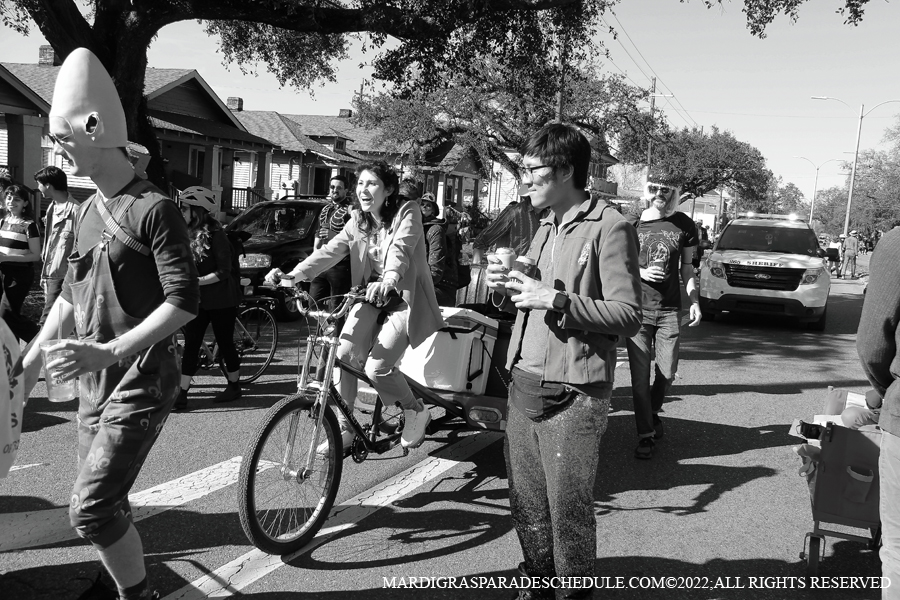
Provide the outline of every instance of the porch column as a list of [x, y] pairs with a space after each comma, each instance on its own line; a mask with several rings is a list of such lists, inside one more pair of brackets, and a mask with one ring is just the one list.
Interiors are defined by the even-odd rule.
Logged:
[[30, 188], [36, 188], [37, 185], [34, 180], [34, 175], [42, 166], [42, 151], [41, 142], [45, 121], [43, 117], [27, 115], [6, 114], [8, 154], [7, 160], [11, 175], [19, 182]]
[[258, 161], [256, 179], [253, 187], [260, 190], [263, 195], [268, 199], [272, 199], [271, 178], [272, 152], [267, 152], [263, 153], [255, 153]]

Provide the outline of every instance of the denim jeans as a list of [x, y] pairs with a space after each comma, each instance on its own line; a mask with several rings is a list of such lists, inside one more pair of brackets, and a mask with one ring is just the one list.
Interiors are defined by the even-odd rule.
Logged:
[[880, 551], [882, 566], [882, 576], [891, 579], [891, 586], [882, 590], [882, 600], [900, 600], [900, 506], [897, 501], [900, 497], [900, 438], [883, 430], [882, 434], [879, 461], [880, 493], [879, 506], [882, 528], [882, 547]]
[[[654, 433], [653, 417], [661, 411], [664, 400], [674, 380], [678, 366], [679, 344], [679, 312], [675, 310], [652, 310], [644, 309], [641, 329], [634, 337], [627, 339], [627, 350], [629, 359], [635, 420], [639, 437], [649, 437]], [[650, 380], [651, 376], [650, 367], [653, 347], [655, 350], [655, 378], [651, 387]]]
[[[356, 368], [364, 371], [384, 403], [389, 406], [398, 401], [404, 409], [419, 409], [422, 402], [416, 399], [403, 375], [396, 366], [409, 346], [408, 328], [409, 308], [405, 303], [403, 309], [390, 312], [382, 325], [378, 323], [381, 310], [367, 303], [359, 303], [351, 309], [340, 335], [340, 342], [337, 353], [338, 358]], [[352, 410], [357, 396], [358, 379], [342, 371], [339, 389], [342, 397]], [[337, 412], [339, 422], [344, 421], [343, 414]]]
[[[612, 388], [611, 383], [607, 392], [596, 398], [580, 394], [565, 408], [543, 420], [534, 421], [510, 405], [506, 432], [505, 455], [508, 477], [511, 514], [524, 556], [523, 571], [534, 577], [593, 577], [596, 554], [596, 519], [593, 506], [593, 491], [596, 475], [601, 437], [606, 429]], [[591, 590], [566, 590], [564, 598], [591, 598]]]
[[[317, 303], [321, 303], [324, 299], [341, 294], [346, 294], [351, 288], [351, 279], [349, 261], [345, 262], [342, 262], [315, 277], [310, 284], [309, 294]], [[319, 382], [323, 379], [325, 366], [324, 352], [317, 365], [316, 378]], [[335, 310], [341, 298], [332, 298], [327, 305], [328, 310]], [[339, 331], [343, 328], [343, 321], [338, 321], [335, 328]]]

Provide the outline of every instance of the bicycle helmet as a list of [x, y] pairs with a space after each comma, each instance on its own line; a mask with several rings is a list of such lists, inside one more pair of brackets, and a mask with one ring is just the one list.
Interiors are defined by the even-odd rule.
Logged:
[[216, 212], [218, 208], [218, 204], [214, 193], [208, 189], [201, 186], [191, 186], [182, 191], [179, 195], [178, 200], [182, 204], [203, 208], [212, 213]]

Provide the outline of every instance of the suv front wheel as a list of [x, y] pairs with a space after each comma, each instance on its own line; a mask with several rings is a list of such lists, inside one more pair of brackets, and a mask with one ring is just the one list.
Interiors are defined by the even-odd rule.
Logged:
[[297, 308], [296, 303], [287, 299], [287, 293], [278, 290], [275, 295], [276, 302], [274, 312], [277, 319], [283, 322], [290, 322], [298, 320], [301, 315]]
[[806, 327], [810, 330], [815, 331], [824, 331], [826, 326], [827, 318], [827, 306], [822, 314], [817, 320], [806, 323]]

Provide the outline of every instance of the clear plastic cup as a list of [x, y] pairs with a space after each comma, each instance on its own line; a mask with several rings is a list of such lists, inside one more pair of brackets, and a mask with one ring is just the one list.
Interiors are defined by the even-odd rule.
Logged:
[[60, 357], [72, 354], [73, 350], [65, 350], [61, 349], [53, 351], [49, 349], [65, 340], [48, 340], [40, 344], [41, 351], [44, 364], [45, 380], [47, 386], [48, 400], [52, 402], [66, 402], [75, 399], [77, 395], [76, 390], [76, 379], [67, 380], [63, 380], [53, 376], [52, 375], [46, 365], [50, 362]]
[[515, 260], [516, 262], [517, 255], [515, 251], [510, 248], [498, 248], [494, 254], [504, 266], [507, 270], [512, 270]]

